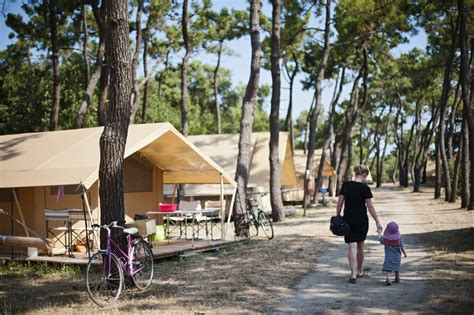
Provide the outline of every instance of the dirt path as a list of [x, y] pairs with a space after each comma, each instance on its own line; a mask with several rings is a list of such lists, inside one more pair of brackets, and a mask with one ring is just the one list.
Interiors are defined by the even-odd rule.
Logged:
[[408, 257], [402, 258], [401, 275], [401, 283], [390, 286], [384, 286], [384, 275], [381, 271], [383, 260], [383, 246], [378, 243], [375, 236], [375, 223], [371, 218], [369, 236], [366, 242], [366, 256], [364, 269], [368, 273], [368, 277], [359, 279], [356, 285], [348, 283], [349, 275], [347, 257], [347, 247], [343, 242], [342, 238], [333, 237], [329, 238], [333, 244], [313, 267], [313, 271], [302, 279], [290, 295], [283, 298], [279, 306], [273, 309], [274, 313], [298, 312], [305, 313], [323, 312], [330, 313], [357, 313], [410, 312], [420, 311], [427, 286], [430, 280], [427, 276], [434, 267], [429, 253], [418, 241], [415, 233], [419, 233], [425, 219], [417, 210], [413, 200], [406, 199], [408, 192], [382, 189], [376, 192], [375, 206], [383, 226], [388, 222], [393, 220], [399, 223], [401, 232], [405, 239]]

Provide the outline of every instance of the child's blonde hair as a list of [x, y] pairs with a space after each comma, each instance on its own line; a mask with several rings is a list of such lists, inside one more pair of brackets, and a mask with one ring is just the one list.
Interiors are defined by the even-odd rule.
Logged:
[[353, 171], [356, 176], [358, 176], [364, 174], [368, 175], [369, 174], [369, 170], [367, 166], [365, 165], [356, 165], [353, 167]]

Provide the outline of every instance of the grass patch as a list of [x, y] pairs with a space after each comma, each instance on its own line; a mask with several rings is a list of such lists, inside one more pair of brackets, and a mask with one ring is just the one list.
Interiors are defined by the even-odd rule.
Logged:
[[50, 276], [52, 275], [57, 276], [69, 276], [76, 275], [82, 273], [80, 267], [73, 265], [50, 265], [46, 263], [40, 262], [26, 262], [10, 261], [0, 266], [0, 277], [21, 277], [38, 278]]

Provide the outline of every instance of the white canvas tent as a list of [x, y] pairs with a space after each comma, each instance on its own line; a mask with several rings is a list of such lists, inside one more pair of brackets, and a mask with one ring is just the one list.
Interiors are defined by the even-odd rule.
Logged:
[[[8, 212], [20, 215], [28, 226], [46, 235], [43, 209], [83, 208], [82, 199], [73, 193], [58, 200], [56, 193], [58, 186], [83, 186], [87, 192], [85, 196], [93, 218], [99, 219], [100, 201], [98, 191], [98, 174], [100, 159], [99, 141], [103, 127], [49, 132], [30, 133], [0, 136], [0, 145], [2, 149], [0, 157], [0, 207]], [[156, 209], [156, 205], [163, 200], [163, 184], [218, 184], [221, 188], [225, 184], [235, 187], [234, 179], [222, 168], [184, 137], [169, 123], [130, 125], [125, 149], [124, 178], [126, 215], [131, 218], [136, 213], [142, 213]], [[4, 198], [7, 191], [14, 191], [18, 197], [15, 203]], [[7, 222], [0, 222], [0, 234], [10, 233], [10, 227]], [[16, 229], [17, 235], [22, 235], [24, 230]]]
[[[296, 172], [298, 179], [298, 187], [294, 188], [286, 188], [283, 193], [283, 197], [284, 201], [289, 202], [299, 202], [303, 201], [304, 193], [304, 182], [307, 159], [307, 154], [302, 150], [295, 150], [294, 157]], [[323, 169], [323, 186], [327, 186], [327, 178], [332, 176], [336, 176], [336, 172], [329, 162], [325, 158]], [[315, 149], [313, 157], [313, 167], [312, 174], [313, 178], [317, 178], [322, 151], [321, 149]]]
[[[239, 134], [223, 134], [219, 135], [202, 135], [190, 136], [188, 139], [205, 154], [215, 161], [229, 174], [234, 178], [236, 169], [238, 154], [238, 150]], [[248, 187], [252, 188], [257, 191], [268, 193], [270, 188], [269, 146], [270, 132], [260, 132], [258, 133], [252, 133], [250, 153], [251, 161], [249, 171]], [[297, 180], [291, 145], [291, 140], [287, 132], [280, 132], [279, 137], [279, 159], [281, 167], [281, 186], [293, 186], [297, 185]], [[218, 185], [186, 185], [185, 194], [190, 197], [200, 199], [205, 198], [209, 199], [220, 194]], [[225, 195], [233, 195], [234, 189], [230, 185], [226, 185], [225, 190]], [[173, 194], [173, 187], [165, 187], [165, 194]], [[263, 201], [263, 205], [265, 209], [270, 209], [269, 204]]]

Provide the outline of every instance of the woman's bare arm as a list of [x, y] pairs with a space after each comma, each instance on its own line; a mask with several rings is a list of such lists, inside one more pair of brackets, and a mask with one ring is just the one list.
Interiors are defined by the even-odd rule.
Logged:
[[379, 220], [371, 199], [366, 199], [365, 201], [369, 212], [373, 218], [376, 222], [377, 230], [378, 233], [382, 231], [382, 227]]
[[341, 212], [343, 204], [344, 204], [344, 195], [339, 195], [337, 204], [336, 213], [339, 216]]

